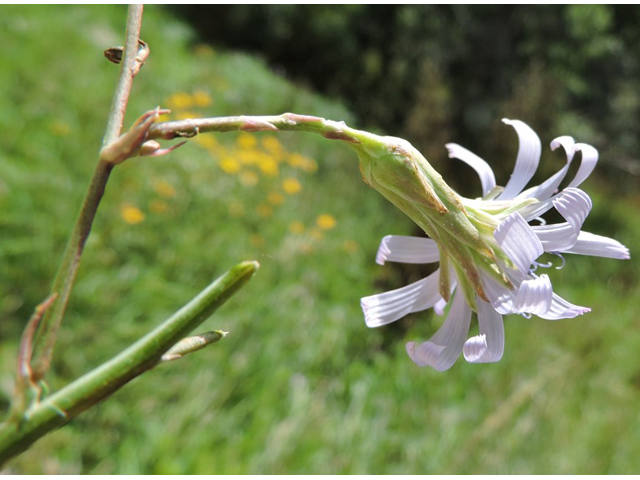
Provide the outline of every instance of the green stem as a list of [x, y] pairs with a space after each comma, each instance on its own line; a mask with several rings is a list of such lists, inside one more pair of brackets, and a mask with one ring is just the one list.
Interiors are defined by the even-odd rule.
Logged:
[[379, 142], [379, 137], [371, 133], [350, 128], [343, 122], [338, 122], [324, 119], [319, 117], [289, 113], [280, 115], [266, 116], [243, 116], [190, 119], [153, 124], [149, 131], [149, 139], [163, 139], [186, 138], [192, 137], [200, 133], [211, 132], [246, 131], [250, 132], [287, 130], [292, 131], [305, 131], [320, 134], [326, 138], [346, 141], [354, 145], [365, 145], [369, 142]]
[[114, 141], [120, 134], [122, 128], [129, 96], [133, 83], [133, 79], [139, 69], [137, 57], [138, 52], [143, 10], [143, 5], [130, 5], [128, 9], [127, 25], [125, 35], [126, 41], [123, 54], [123, 59], [121, 63], [121, 69], [113, 99], [103, 139], [103, 147]]
[[[50, 365], [58, 333], [76, 276], [82, 254], [109, 177], [114, 165], [99, 160], [95, 170], [88, 190], [52, 286], [51, 293], [58, 294], [58, 299], [46, 313], [43, 319], [34, 342], [34, 356], [32, 360], [33, 380], [37, 382], [44, 376]], [[126, 35], [126, 45], [119, 79], [114, 96], [103, 140], [103, 146], [109, 144], [119, 137], [131, 88], [137, 60], [138, 44], [143, 10], [141, 5], [129, 6]]]
[[28, 409], [23, 415], [22, 422], [8, 421], [0, 426], [0, 465], [25, 450], [38, 439], [47, 433], [65, 424], [71, 419], [116, 391], [134, 378], [155, 366], [165, 352], [205, 320], [252, 277], [260, 265], [256, 262], [244, 262], [237, 265], [216, 280], [190, 302], [150, 333], [112, 359]]
[[64, 253], [62, 261], [55, 278], [51, 290], [52, 294], [58, 293], [58, 298], [46, 313], [43, 319], [34, 343], [36, 350], [32, 361], [33, 375], [35, 381], [40, 380], [48, 370], [57, 336], [76, 276], [85, 244], [90, 232], [98, 207], [105, 190], [113, 165], [102, 162], [99, 162], [91, 180], [85, 199]]

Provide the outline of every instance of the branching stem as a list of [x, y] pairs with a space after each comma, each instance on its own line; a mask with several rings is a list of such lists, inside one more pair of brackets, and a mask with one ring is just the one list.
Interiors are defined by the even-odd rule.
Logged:
[[250, 279], [259, 267], [258, 262], [245, 262], [236, 266], [217, 279], [190, 302], [150, 333], [112, 359], [27, 409], [17, 421], [9, 420], [0, 426], [0, 465], [25, 450], [38, 439], [47, 433], [63, 425], [79, 414], [113, 393], [134, 378], [157, 365], [161, 358], [171, 347], [197, 327]]
[[[42, 379], [50, 365], [58, 333], [76, 276], [85, 244], [90, 232], [100, 202], [114, 164], [98, 161], [92, 179], [51, 289], [52, 294], [58, 294], [58, 298], [44, 316], [34, 344], [35, 349], [32, 366], [34, 381]], [[137, 56], [143, 9], [142, 5], [131, 5], [128, 12], [125, 50], [119, 79], [112, 104], [103, 141], [103, 146], [111, 143], [118, 138], [121, 130], [134, 75], [139, 69], [139, 61]]]

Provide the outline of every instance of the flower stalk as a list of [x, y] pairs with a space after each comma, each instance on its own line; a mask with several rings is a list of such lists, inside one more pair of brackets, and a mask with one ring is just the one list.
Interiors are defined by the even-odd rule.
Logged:
[[[450, 258], [454, 269], [460, 272], [460, 283], [469, 304], [475, 306], [476, 295], [487, 301], [478, 266], [488, 270], [505, 288], [512, 288], [510, 281], [501, 271], [498, 260], [509, 264], [510, 260], [500, 249], [491, 235], [497, 224], [488, 216], [480, 213], [470, 214], [459, 197], [444, 181], [441, 176], [410, 143], [400, 138], [377, 135], [349, 127], [343, 122], [337, 122], [313, 116], [286, 113], [274, 116], [244, 116], [188, 119], [153, 124], [149, 130], [148, 139], [161, 139], [190, 138], [202, 133], [238, 131], [304, 131], [319, 134], [329, 139], [343, 140], [355, 150], [359, 158], [363, 180], [390, 201], [413, 220], [439, 245], [443, 258]], [[450, 288], [447, 275], [443, 275], [440, 289], [445, 298]]]

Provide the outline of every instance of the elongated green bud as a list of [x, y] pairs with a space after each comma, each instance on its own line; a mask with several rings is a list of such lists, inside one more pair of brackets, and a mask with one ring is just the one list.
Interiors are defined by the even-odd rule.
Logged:
[[183, 357], [184, 356], [204, 348], [209, 345], [217, 342], [221, 339], [227, 336], [228, 332], [216, 330], [184, 338], [176, 343], [169, 351], [162, 355], [161, 360], [162, 363], [173, 361]]

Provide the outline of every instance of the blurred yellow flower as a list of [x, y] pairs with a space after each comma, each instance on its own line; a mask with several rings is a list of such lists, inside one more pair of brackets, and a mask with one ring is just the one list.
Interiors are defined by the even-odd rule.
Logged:
[[168, 205], [165, 201], [156, 199], [152, 200], [149, 204], [150, 210], [155, 213], [164, 213], [169, 210], [168, 209]]
[[226, 157], [219, 161], [220, 168], [226, 173], [229, 174], [233, 174], [239, 172], [241, 167], [239, 162], [235, 158], [231, 157]]
[[192, 100], [194, 105], [198, 107], [205, 107], [211, 105], [213, 101], [210, 95], [206, 92], [202, 90], [197, 90], [192, 96]]
[[176, 194], [176, 190], [172, 185], [167, 182], [163, 180], [155, 184], [155, 191], [160, 195], [164, 197], [174, 197]]
[[265, 136], [261, 142], [264, 148], [268, 151], [273, 155], [277, 157], [281, 156], [284, 149], [281, 143], [275, 137], [271, 136]]
[[145, 215], [141, 210], [134, 206], [130, 204], [123, 204], [120, 209], [121, 216], [124, 221], [129, 224], [135, 225], [140, 223], [145, 220]]
[[306, 173], [314, 173], [318, 170], [318, 166], [315, 160], [309, 158], [305, 158], [305, 162], [303, 163], [302, 168]]
[[241, 148], [246, 149], [250, 149], [254, 148], [257, 144], [257, 140], [256, 140], [255, 136], [245, 132], [241, 132], [236, 139], [236, 144]]
[[190, 111], [180, 111], [175, 114], [175, 119], [178, 120], [183, 120], [200, 117], [199, 116], [199, 115], [194, 113]]
[[305, 162], [305, 157], [297, 153], [292, 153], [294, 154], [289, 155], [287, 159], [287, 162], [291, 167], [296, 168], [302, 168]]
[[259, 204], [256, 208], [256, 210], [259, 216], [264, 217], [266, 218], [271, 216], [273, 214], [273, 210], [271, 206], [264, 204]]
[[178, 92], [173, 94], [167, 99], [165, 103], [169, 109], [176, 110], [185, 109], [190, 108], [193, 104], [192, 98], [189, 94], [182, 92]]
[[289, 224], [289, 231], [294, 234], [300, 234], [304, 232], [304, 224], [300, 221], [294, 221]]
[[269, 202], [270, 203], [274, 205], [280, 205], [284, 203], [285, 202], [285, 198], [281, 193], [277, 192], [271, 192], [268, 196], [267, 198]]
[[279, 171], [277, 162], [271, 157], [265, 155], [264, 157], [260, 158], [258, 166], [263, 173], [267, 176], [277, 176]]
[[259, 177], [255, 172], [248, 170], [249, 171], [244, 171], [240, 176], [240, 180], [242, 184], [248, 187], [252, 187], [256, 185], [259, 181]]
[[329, 214], [322, 214], [317, 218], [316, 223], [318, 227], [324, 230], [328, 230], [332, 229], [336, 226], [337, 222], [333, 216]]
[[202, 134], [204, 135], [198, 135], [194, 138], [199, 144], [208, 149], [212, 149], [216, 148], [220, 145], [219, 144], [215, 136], [211, 135], [212, 134], [206, 135]]
[[236, 151], [235, 155], [243, 165], [255, 165], [258, 161], [258, 156], [259, 152], [252, 150], [243, 149]]
[[288, 177], [283, 180], [282, 185], [284, 192], [290, 195], [295, 195], [301, 191], [302, 187], [299, 181], [295, 178], [291, 177]]
[[289, 155], [287, 159], [287, 163], [292, 167], [301, 169], [308, 173], [315, 173], [317, 170], [317, 164], [314, 159], [309, 158], [297, 153]]

